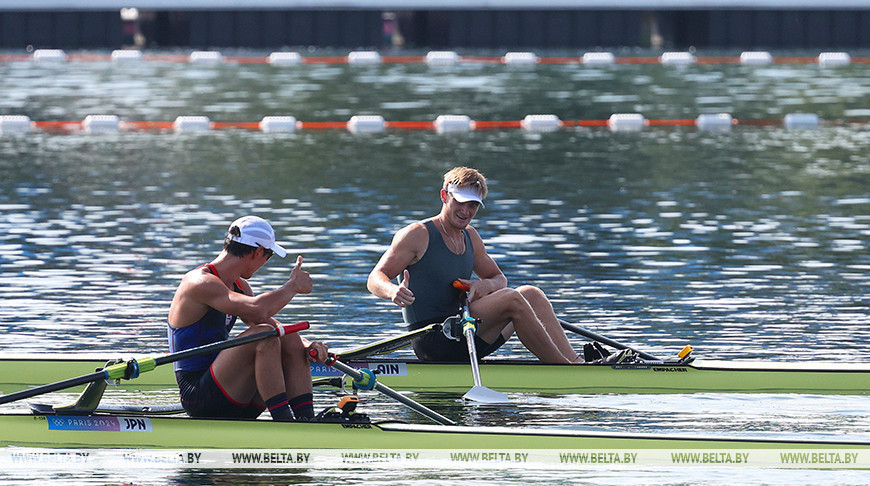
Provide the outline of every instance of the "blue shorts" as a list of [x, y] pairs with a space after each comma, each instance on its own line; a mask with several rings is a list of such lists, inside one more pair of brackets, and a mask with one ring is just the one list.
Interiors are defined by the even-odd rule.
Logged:
[[210, 369], [202, 370], [182, 370], [176, 371], [176, 378], [180, 391], [182, 407], [193, 418], [230, 418], [251, 419], [256, 418], [265, 410], [265, 406], [252, 403], [246, 404], [241, 404], [228, 397], [216, 381]]
[[[470, 362], [467, 344], [464, 335], [458, 342], [448, 338], [441, 332], [429, 332], [414, 340], [413, 348], [418, 359], [428, 362], [451, 362], [466, 363]], [[474, 339], [478, 359], [481, 359], [495, 351], [507, 341], [501, 335], [492, 343], [488, 343], [475, 335]], [[443, 323], [450, 315], [443, 319], [409, 325], [409, 330], [419, 329], [433, 323]]]

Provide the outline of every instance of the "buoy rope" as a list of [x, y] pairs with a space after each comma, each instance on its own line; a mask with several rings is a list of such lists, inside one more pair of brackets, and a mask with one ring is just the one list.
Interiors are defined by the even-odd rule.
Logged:
[[[542, 127], [526, 127], [523, 120], [497, 121], [470, 121], [466, 129], [449, 131], [479, 131], [511, 129], [526, 129], [530, 131], [550, 131], [571, 127], [620, 129], [618, 121], [611, 120], [558, 120], [553, 124]], [[114, 123], [95, 127], [100, 131], [148, 132], [190, 131], [176, 121], [116, 121]], [[16, 117], [24, 119], [17, 131], [38, 131], [46, 133], [72, 133], [84, 131], [88, 128], [86, 121], [30, 121], [24, 117]], [[388, 129], [416, 131], [437, 130], [438, 126], [435, 121], [381, 121], [375, 120], [374, 129], [364, 128], [358, 131], [376, 132]], [[289, 129], [272, 131], [291, 131], [302, 130], [315, 131], [338, 130], [352, 130], [352, 123], [347, 121], [294, 121]], [[198, 127], [198, 131], [217, 130], [238, 130], [257, 131], [264, 130], [264, 122], [219, 122], [211, 121], [204, 117], [192, 117], [205, 120]], [[699, 119], [642, 119], [628, 129], [636, 131], [648, 127], [696, 127], [703, 128]], [[710, 129], [727, 129], [734, 126], [764, 127], [789, 125], [784, 120], [764, 119], [740, 119], [734, 118]], [[812, 128], [816, 125], [834, 126], [863, 125], [870, 126], [867, 119], [837, 120], [824, 120], [816, 118]], [[3, 122], [4, 117], [0, 117], [0, 132], [2, 134]]]
[[[205, 62], [213, 62], [237, 64], [267, 64], [271, 62], [269, 56], [220, 56]], [[111, 54], [63, 54], [53, 59], [74, 62], [107, 62], [115, 59]], [[817, 56], [771, 56], [764, 64], [818, 64], [821, 59]], [[299, 58], [299, 64], [342, 64], [351, 63], [350, 56], [304, 56]], [[690, 63], [703, 64], [743, 64], [741, 56], [692, 56]], [[582, 57], [536, 57], [528, 63], [549, 65], [582, 64], [598, 65], [598, 63], [584, 63]], [[143, 54], [135, 60], [177, 63], [188, 63], [193, 62], [191, 55]], [[664, 64], [661, 56], [628, 56], [612, 58], [612, 64]], [[454, 63], [501, 64], [509, 64], [505, 57], [497, 56], [457, 56]], [[387, 64], [408, 64], [429, 62], [427, 56], [378, 56], [376, 62]], [[0, 54], [0, 62], [29, 62], [37, 59], [31, 54]], [[870, 64], [870, 57], [849, 57], [849, 64]]]

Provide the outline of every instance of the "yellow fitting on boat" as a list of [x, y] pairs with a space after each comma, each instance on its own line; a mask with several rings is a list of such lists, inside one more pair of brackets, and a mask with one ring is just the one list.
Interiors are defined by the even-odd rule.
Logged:
[[683, 358], [687, 357], [692, 351], [693, 353], [693, 349], [691, 345], [687, 345], [678, 353], [678, 357], [682, 359]]

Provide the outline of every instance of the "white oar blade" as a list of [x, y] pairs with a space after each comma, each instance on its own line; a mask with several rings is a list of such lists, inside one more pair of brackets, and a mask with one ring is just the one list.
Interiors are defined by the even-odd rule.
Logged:
[[463, 397], [464, 399], [477, 402], [486, 403], [502, 403], [511, 402], [507, 394], [493, 390], [483, 386], [478, 385], [471, 388]]

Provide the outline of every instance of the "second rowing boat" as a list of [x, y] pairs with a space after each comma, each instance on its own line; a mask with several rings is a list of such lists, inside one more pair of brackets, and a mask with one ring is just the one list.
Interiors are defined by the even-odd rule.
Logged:
[[[587, 467], [591, 465], [618, 466], [683, 466], [687, 465], [838, 469], [843, 468], [870, 469], [870, 443], [863, 441], [663, 435], [544, 429], [399, 424], [395, 423], [277, 423], [267, 420], [228, 420], [173, 417], [94, 415], [54, 415], [0, 414], [0, 459], [10, 455], [13, 463], [38, 460], [42, 450], [49, 461], [57, 461], [64, 450], [117, 451], [118, 459], [113, 467], [123, 466], [125, 461], [150, 462], [161, 467], [169, 465], [200, 467], [311, 467], [350, 463], [383, 466], [415, 467], [446, 464], [450, 467], [521, 466]], [[85, 452], [74, 457], [83, 461], [100, 455]]]
[[[870, 395], [870, 363], [826, 362], [819, 361], [795, 362], [719, 361], [698, 360], [690, 364], [644, 362], [612, 365], [549, 365], [529, 360], [507, 360], [493, 359], [482, 361], [480, 372], [487, 386], [506, 392], [549, 394], [593, 394], [616, 393], [649, 394], [700, 393], [786, 393], [840, 395]], [[409, 391], [428, 392], [465, 393], [473, 384], [467, 363], [439, 364], [391, 358], [374, 358], [362, 361], [348, 361], [351, 366], [376, 371], [379, 381], [392, 388]], [[6, 394], [65, 378], [71, 375], [87, 373], [105, 365], [107, 357], [91, 354], [0, 354], [0, 392]], [[172, 367], [162, 367], [120, 385], [134, 389], [159, 389], [176, 387]], [[321, 383], [338, 381], [341, 373], [330, 367], [316, 364], [312, 366], [312, 377]]]

